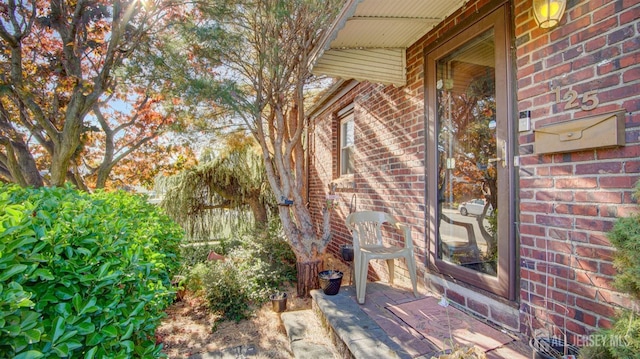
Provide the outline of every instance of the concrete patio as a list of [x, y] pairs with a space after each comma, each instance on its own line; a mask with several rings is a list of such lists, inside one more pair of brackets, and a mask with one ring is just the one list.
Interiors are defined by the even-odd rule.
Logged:
[[[387, 358], [430, 358], [450, 348], [440, 348], [391, 312], [387, 307], [417, 300], [411, 290], [388, 285], [384, 282], [368, 283], [365, 304], [361, 305], [356, 302], [355, 286], [343, 286], [337, 295], [330, 296], [326, 295], [320, 290], [312, 291], [312, 309], [318, 315], [328, 331], [341, 357], [366, 358], [382, 357]], [[503, 358], [516, 359], [533, 357], [528, 344], [507, 332], [514, 340], [507, 344], [487, 352], [487, 358]]]

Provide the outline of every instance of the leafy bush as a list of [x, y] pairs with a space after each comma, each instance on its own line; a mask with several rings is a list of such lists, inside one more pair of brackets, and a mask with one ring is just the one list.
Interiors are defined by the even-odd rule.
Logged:
[[210, 266], [217, 262], [208, 262], [204, 261], [201, 263], [199, 263], [187, 269], [182, 269], [186, 272], [184, 283], [185, 288], [189, 291], [197, 293], [205, 290], [205, 278], [210, 270]]
[[14, 186], [0, 185], [0, 358], [76, 357], [93, 358], [109, 357], [118, 358], [159, 356], [161, 347], [155, 344], [154, 331], [163, 315], [163, 311], [174, 297], [170, 287], [170, 276], [178, 267], [177, 252], [182, 233], [176, 225], [141, 198], [123, 193], [81, 193], [69, 188], [24, 189]]
[[629, 310], [620, 311], [613, 321], [613, 325], [611, 329], [601, 329], [596, 333], [599, 338], [598, 343], [581, 348], [579, 358], [584, 359], [614, 359], [618, 358], [633, 359], [640, 359], [640, 321], [639, 314]]
[[[183, 268], [188, 269], [193, 267], [199, 263], [203, 263], [206, 261], [209, 254], [211, 250], [218, 252], [219, 245], [206, 244], [196, 245], [188, 244], [180, 247], [180, 253], [181, 261]], [[188, 275], [188, 273], [183, 273], [184, 275]]]
[[247, 278], [243, 276], [231, 262], [216, 261], [208, 264], [202, 279], [204, 284], [206, 297], [209, 303], [209, 308], [215, 312], [219, 313], [226, 319], [238, 321], [246, 318], [248, 314], [250, 301], [247, 288]]
[[[628, 293], [636, 300], [640, 300], [640, 257], [638, 253], [640, 249], [640, 214], [636, 214], [629, 217], [617, 219], [615, 224], [608, 236], [612, 244], [617, 250], [615, 254], [614, 263], [618, 272], [615, 277], [615, 285], [620, 291]], [[640, 313], [629, 310], [621, 310], [613, 320], [612, 329], [602, 329], [595, 333], [602, 338], [601, 345], [582, 348], [580, 352], [580, 358], [606, 359], [611, 358], [640, 358]], [[640, 198], [640, 182], [637, 182], [635, 195], [636, 199]]]
[[228, 255], [237, 269], [246, 280], [245, 285], [250, 299], [254, 301], [259, 302], [263, 300], [276, 289], [280, 288], [283, 283], [297, 279], [296, 278], [295, 255], [286, 241], [282, 238], [272, 234], [273, 235], [263, 236], [258, 235], [246, 238], [239, 247], [232, 249]]
[[[637, 255], [640, 250], [640, 214], [636, 214], [629, 217], [621, 218], [617, 219], [612, 230], [608, 235], [610, 241], [617, 250], [614, 261], [614, 263], [618, 272], [615, 279], [615, 284], [618, 289], [632, 295], [636, 300], [640, 299], [640, 256]], [[636, 193], [636, 197], [640, 197], [640, 181]]]
[[277, 225], [272, 225], [267, 233], [259, 233], [253, 232], [243, 235], [238, 239], [232, 239], [224, 244], [226, 260], [197, 264], [189, 268], [186, 272], [186, 288], [192, 291], [202, 290], [209, 303], [209, 309], [220, 314], [227, 319], [238, 321], [247, 317], [250, 312], [251, 304], [258, 304], [268, 300], [268, 295], [281, 288], [283, 284], [296, 279], [295, 256], [288, 244], [279, 233]]

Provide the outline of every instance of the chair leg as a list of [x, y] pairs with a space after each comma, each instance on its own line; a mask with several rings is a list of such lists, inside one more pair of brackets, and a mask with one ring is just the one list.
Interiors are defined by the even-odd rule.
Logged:
[[386, 262], [387, 262], [389, 277], [389, 282], [392, 286], [394, 282], [395, 271], [394, 260], [395, 259], [387, 259]]
[[367, 279], [368, 269], [368, 265], [369, 261], [368, 258], [361, 258], [360, 266], [361, 266], [360, 270], [358, 274], [359, 278], [358, 280], [359, 284], [359, 290], [357, 290], [357, 299], [359, 304], [364, 304], [365, 299]]
[[354, 252], [354, 271], [353, 275], [356, 289], [356, 298], [360, 298], [361, 290], [361, 285], [360, 274], [362, 263], [361, 253], [360, 252], [356, 252], [355, 254]]
[[352, 261], [349, 266], [350, 267], [349, 286], [350, 286], [353, 284], [355, 284], [356, 277], [355, 270], [355, 265], [354, 261]]
[[413, 292], [415, 297], [418, 297], [417, 284], [417, 277], [415, 259], [414, 259], [412, 254], [409, 254], [406, 258], [407, 265], [411, 280], [413, 288]]

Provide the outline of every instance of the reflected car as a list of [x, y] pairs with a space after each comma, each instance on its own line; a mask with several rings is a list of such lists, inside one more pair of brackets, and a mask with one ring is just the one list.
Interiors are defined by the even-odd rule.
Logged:
[[[459, 212], [464, 216], [470, 215], [474, 215], [478, 216], [482, 214], [486, 203], [485, 199], [473, 199], [463, 203], [461, 203], [458, 207]], [[487, 216], [492, 214], [492, 207], [490, 204], [486, 214]]]

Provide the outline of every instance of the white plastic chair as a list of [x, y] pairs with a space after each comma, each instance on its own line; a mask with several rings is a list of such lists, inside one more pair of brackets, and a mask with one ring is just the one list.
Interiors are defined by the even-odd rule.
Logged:
[[[352, 233], [353, 238], [355, 277], [357, 299], [360, 304], [364, 304], [369, 260], [374, 259], [383, 259], [387, 262], [389, 273], [389, 282], [393, 285], [394, 277], [394, 259], [405, 257], [412, 284], [414, 295], [418, 297], [416, 274], [416, 267], [413, 252], [413, 243], [411, 237], [411, 228], [399, 222], [393, 217], [385, 212], [367, 211], [361, 211], [350, 214], [346, 219], [346, 225]], [[388, 246], [383, 243], [382, 232], [381, 228], [385, 222], [400, 232], [404, 239], [404, 247], [394, 246]]]

